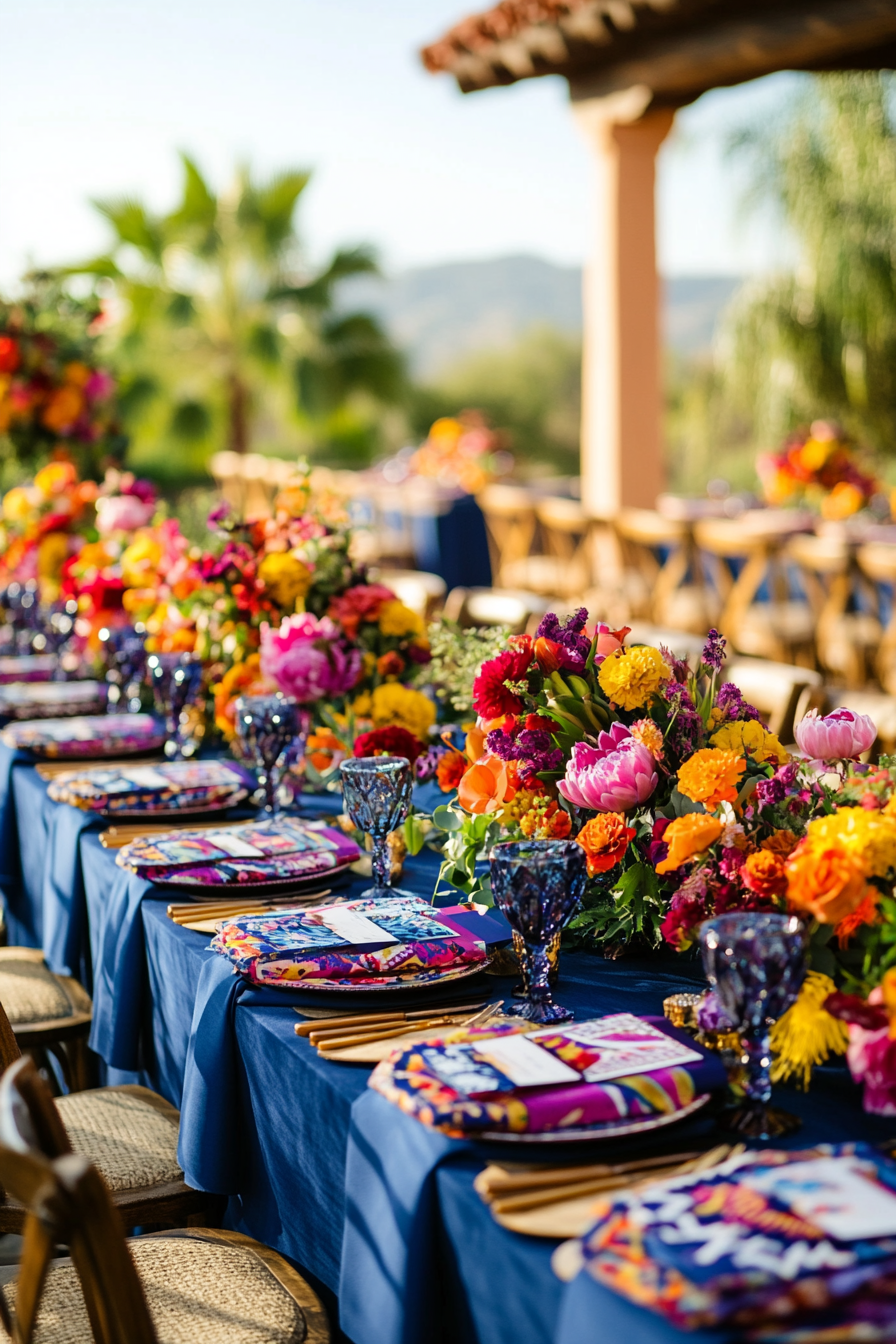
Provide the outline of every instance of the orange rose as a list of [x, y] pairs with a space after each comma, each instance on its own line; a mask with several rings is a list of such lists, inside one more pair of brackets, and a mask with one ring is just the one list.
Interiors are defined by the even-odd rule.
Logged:
[[318, 729], [307, 737], [305, 757], [319, 773], [323, 773], [347, 755], [346, 747], [331, 729], [325, 727]]
[[878, 915], [879, 894], [875, 888], [869, 887], [865, 896], [853, 912], [837, 923], [834, 933], [841, 948], [845, 947], [854, 933], [862, 926], [876, 922]]
[[833, 847], [822, 849], [812, 847], [804, 841], [795, 850], [786, 866], [788, 904], [793, 910], [811, 913], [822, 924], [839, 924], [856, 911], [866, 896], [874, 892], [867, 882], [864, 867], [856, 855], [845, 850]]
[[607, 871], [621, 860], [636, 832], [634, 828], [626, 826], [623, 816], [618, 813], [603, 813], [588, 821], [576, 837], [576, 841], [585, 851], [589, 877]]
[[62, 434], [69, 431], [83, 409], [84, 401], [82, 394], [76, 386], [65, 384], [53, 393], [41, 417], [43, 425], [55, 433]]
[[486, 754], [466, 770], [458, 785], [458, 800], [463, 808], [475, 815], [498, 811], [515, 796], [516, 790], [506, 763], [493, 754]]
[[787, 882], [784, 859], [778, 854], [762, 848], [748, 856], [741, 870], [742, 879], [747, 889], [764, 898], [771, 899], [784, 895], [787, 889]]
[[787, 829], [783, 829], [775, 832], [772, 836], [768, 837], [760, 842], [760, 849], [786, 858], [792, 853], [798, 842], [798, 838], [795, 833]]
[[745, 769], [745, 760], [735, 751], [711, 748], [706, 748], [698, 751], [680, 766], [677, 773], [679, 791], [692, 800], [701, 803], [710, 811], [717, 807], [722, 801], [735, 802], [740, 785], [740, 781]]
[[663, 839], [669, 846], [668, 856], [655, 867], [658, 874], [675, 871], [690, 859], [706, 851], [721, 835], [723, 828], [722, 822], [706, 813], [689, 813], [672, 821], [663, 834]]

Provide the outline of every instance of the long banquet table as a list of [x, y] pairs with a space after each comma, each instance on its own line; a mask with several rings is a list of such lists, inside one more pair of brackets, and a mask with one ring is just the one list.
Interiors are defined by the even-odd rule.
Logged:
[[[554, 1241], [513, 1234], [495, 1223], [472, 1185], [486, 1160], [558, 1160], [557, 1149], [519, 1149], [447, 1139], [405, 1116], [367, 1088], [368, 1068], [325, 1061], [293, 1029], [298, 1020], [286, 991], [247, 989], [208, 948], [209, 937], [177, 926], [165, 915], [170, 893], [122, 871], [97, 837], [99, 823], [47, 798], [45, 784], [26, 760], [0, 756], [0, 884], [13, 937], [44, 946], [53, 969], [72, 971], [94, 987], [92, 1043], [107, 1082], [144, 1081], [181, 1107], [180, 1157], [189, 1183], [228, 1197], [225, 1223], [278, 1249], [338, 1299], [341, 1331], [356, 1344], [588, 1344], [599, 1339], [637, 1344], [672, 1344], [679, 1332], [600, 1287], [587, 1273], [564, 1285], [550, 1269]], [[670, 955], [607, 961], [579, 951], [562, 956], [557, 996], [583, 1016], [623, 1010], [656, 1015], [666, 994], [700, 983], [697, 963]], [[878, 1143], [894, 1135], [895, 1122], [863, 1115], [858, 1091], [841, 1065], [818, 1069], [809, 1094], [781, 1088], [782, 1101], [805, 1120], [787, 1146], [862, 1138]], [[426, 851], [407, 863], [403, 886], [431, 895], [437, 858]], [[570, 1161], [638, 1150], [631, 1140], [627, 1146], [573, 1148]], [[672, 1133], [682, 1144], [709, 1131], [713, 1121], [697, 1117]], [[731, 1333], [703, 1331], [696, 1340], [732, 1341]], [[492, 998], [506, 997], [509, 982], [496, 978]], [[325, 810], [333, 800], [306, 801]], [[361, 891], [361, 878], [343, 890]]]

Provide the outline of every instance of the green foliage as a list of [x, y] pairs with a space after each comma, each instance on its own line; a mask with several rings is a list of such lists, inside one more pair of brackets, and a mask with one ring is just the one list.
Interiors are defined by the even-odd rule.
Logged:
[[510, 632], [508, 627], [471, 628], [462, 630], [443, 620], [431, 624], [428, 631], [431, 659], [427, 669], [427, 676], [441, 701], [462, 718], [473, 716], [472, 697], [473, 682], [483, 662], [495, 656], [506, 647]]
[[636, 939], [657, 947], [661, 940], [660, 926], [666, 912], [666, 905], [656, 873], [649, 863], [637, 861], [618, 872], [611, 890], [597, 884], [586, 894], [582, 909], [571, 921], [569, 927], [573, 941], [606, 945], [628, 944]]
[[[483, 814], [473, 816], [450, 804], [435, 809], [431, 818], [433, 829], [444, 833], [447, 837], [442, 848], [443, 858], [436, 885], [435, 895], [441, 894], [439, 890], [443, 882], [464, 893], [467, 898], [489, 906], [493, 905], [489, 871], [481, 867], [492, 847], [499, 839], [506, 838], [500, 823], [493, 815]], [[481, 869], [477, 874], [477, 863]]]
[[274, 451], [286, 456], [306, 452], [368, 460], [377, 442], [377, 406], [398, 402], [404, 391], [403, 362], [375, 320], [365, 313], [335, 313], [335, 289], [341, 279], [376, 269], [368, 249], [339, 250], [319, 272], [308, 271], [299, 255], [295, 216], [310, 174], [291, 170], [260, 183], [242, 169], [229, 189], [216, 195], [193, 160], [182, 154], [183, 178], [180, 200], [169, 214], [155, 214], [139, 201], [127, 199], [94, 203], [113, 228], [112, 246], [106, 255], [62, 269], [60, 276], [86, 275], [115, 292], [119, 316], [108, 338], [121, 381], [123, 410], [134, 438], [131, 464], [172, 484], [201, 478], [210, 453], [218, 449]]

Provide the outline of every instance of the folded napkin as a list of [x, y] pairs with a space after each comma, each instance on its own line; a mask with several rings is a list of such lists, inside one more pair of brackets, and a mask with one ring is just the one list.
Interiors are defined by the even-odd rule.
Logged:
[[721, 1061], [660, 1020], [640, 1019], [628, 1013], [536, 1031], [527, 1022], [460, 1031], [396, 1054], [376, 1067], [369, 1085], [421, 1123], [458, 1137], [493, 1131], [531, 1133], [596, 1124], [626, 1117], [675, 1113], [702, 1094], [724, 1086], [726, 1079]]
[[296, 985], [308, 981], [387, 983], [400, 977], [484, 962], [486, 955], [486, 943], [417, 897], [398, 897], [373, 900], [359, 900], [268, 914], [245, 915], [222, 925], [210, 946], [231, 960], [237, 971], [254, 984]]
[[107, 768], [99, 766], [62, 773], [49, 784], [48, 795], [53, 801], [64, 802], [85, 810], [109, 812], [131, 812], [225, 806], [245, 798], [254, 785], [253, 777], [234, 762], [211, 760], [207, 761], [177, 761], [156, 765], [138, 765]]
[[0, 657], [0, 685], [15, 682], [41, 682], [50, 680], [58, 666], [58, 657], [52, 654], [38, 654], [34, 655], [6, 656]]
[[129, 868], [152, 882], [187, 887], [242, 886], [263, 883], [307, 880], [343, 868], [358, 859], [361, 853], [353, 839], [321, 822], [287, 817], [273, 821], [247, 824], [218, 831], [183, 831], [137, 839], [119, 850], [115, 859], [119, 866]]
[[94, 681], [58, 682], [47, 681], [39, 682], [20, 681], [0, 685], [0, 715], [17, 720], [89, 713], [101, 713], [105, 706], [106, 687], [103, 683]]
[[160, 747], [165, 741], [163, 726], [149, 714], [113, 715], [109, 714], [28, 721], [8, 725], [0, 734], [0, 740], [9, 747], [27, 750], [48, 757], [70, 757], [134, 753]]
[[770, 1151], [741, 1153], [707, 1173], [676, 1178], [605, 1198], [595, 1209], [596, 1223], [581, 1241], [586, 1266], [597, 1281], [684, 1328], [724, 1325], [740, 1328], [784, 1321], [801, 1309], [823, 1310], [896, 1270], [896, 1165], [867, 1144], [825, 1145], [799, 1152]]

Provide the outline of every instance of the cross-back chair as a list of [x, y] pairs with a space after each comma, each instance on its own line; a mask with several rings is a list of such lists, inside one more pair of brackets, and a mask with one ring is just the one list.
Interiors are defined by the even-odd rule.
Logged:
[[690, 526], [683, 521], [669, 518], [653, 510], [624, 507], [613, 520], [631, 601], [631, 615], [659, 625], [702, 634], [713, 624], [715, 613], [699, 567], [695, 562]]
[[[0, 1290], [0, 1318], [15, 1344], [37, 1344], [52, 1344], [54, 1337], [103, 1344], [192, 1344], [199, 1338], [206, 1344], [274, 1344], [328, 1344], [329, 1330], [323, 1306], [309, 1285], [281, 1256], [242, 1234], [212, 1229], [181, 1229], [126, 1240], [108, 1191], [95, 1165], [74, 1152], [52, 1157], [46, 1150], [54, 1146], [52, 1098], [31, 1060], [22, 1059], [0, 1079], [0, 1182], [27, 1211], [18, 1279]], [[69, 1257], [53, 1258], [59, 1244], [69, 1248]]]
[[87, 1042], [92, 1020], [92, 1003], [89, 995], [74, 978], [53, 973], [45, 964], [43, 953], [37, 949], [14, 946], [0, 948], [0, 1002], [5, 1008], [4, 1019], [8, 1021], [20, 1049], [38, 1054], [51, 1054], [58, 1064], [67, 1087], [73, 1092], [89, 1086], [90, 1065]]
[[544, 556], [531, 558], [543, 561], [544, 583], [537, 589], [566, 600], [578, 598], [591, 586], [593, 562], [591, 545], [595, 522], [578, 500], [558, 496], [541, 499], [536, 506], [536, 516], [541, 534]]
[[876, 601], [855, 562], [851, 547], [840, 537], [799, 535], [792, 538], [786, 548], [788, 556], [796, 563], [815, 623], [815, 642], [819, 666], [851, 689], [859, 689], [867, 683], [882, 633], [880, 621], [873, 610]]
[[493, 582], [496, 587], [527, 588], [532, 586], [528, 581], [528, 562], [533, 553], [537, 522], [533, 498], [529, 491], [521, 487], [495, 483], [485, 487], [476, 497], [485, 519]]
[[475, 588], [456, 588], [449, 593], [443, 613], [446, 620], [464, 628], [507, 625], [512, 634], [531, 633], [530, 627], [537, 626], [550, 604], [546, 599], [535, 593], [497, 589]]
[[[185, 1223], [196, 1216], [215, 1222], [219, 1214], [221, 1199], [187, 1186], [177, 1159], [179, 1112], [161, 1096], [142, 1086], [124, 1085], [70, 1093], [54, 1101], [47, 1088], [42, 1113], [42, 1132], [48, 1139], [42, 1151], [54, 1158], [76, 1151], [98, 1166], [111, 1189], [113, 1199], [124, 1227]], [[8, 1069], [23, 1058], [21, 1045], [0, 1002], [0, 1071]], [[0, 1194], [0, 1234], [21, 1231], [26, 1213], [19, 1202]]]
[[802, 694], [808, 687], [821, 689], [822, 679], [819, 673], [803, 667], [747, 657], [735, 657], [728, 660], [723, 673], [724, 680], [735, 683], [742, 691], [745, 699], [757, 708], [770, 729], [786, 745], [793, 741], [794, 723]]
[[882, 631], [874, 662], [877, 677], [882, 687], [890, 693], [896, 693], [896, 545], [883, 542], [872, 542], [860, 547], [857, 552], [856, 559], [859, 570], [872, 585], [877, 606], [879, 623]]

